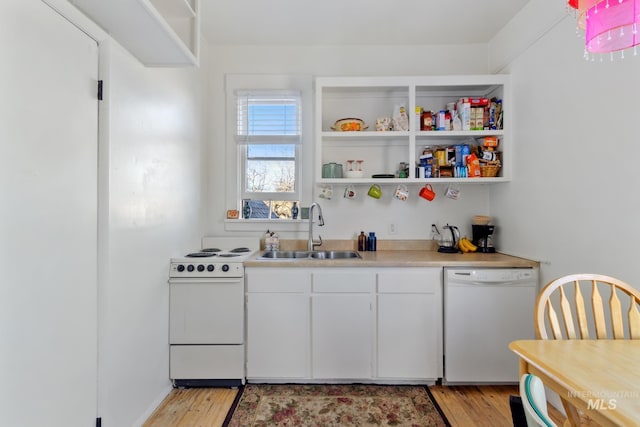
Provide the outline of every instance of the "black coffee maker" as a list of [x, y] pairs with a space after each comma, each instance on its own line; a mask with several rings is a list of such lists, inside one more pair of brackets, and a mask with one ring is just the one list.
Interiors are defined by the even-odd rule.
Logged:
[[493, 246], [492, 237], [495, 227], [494, 225], [480, 225], [472, 224], [472, 236], [473, 242], [478, 248], [478, 252], [487, 253], [495, 253], [495, 247]]

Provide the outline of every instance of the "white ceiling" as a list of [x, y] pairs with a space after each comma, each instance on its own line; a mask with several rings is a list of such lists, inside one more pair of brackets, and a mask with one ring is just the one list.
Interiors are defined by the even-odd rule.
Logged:
[[455, 44], [486, 43], [516, 14], [527, 4], [529, 0], [300, 0], [234, 0], [228, 1], [200, 0], [202, 33], [211, 45], [362, 45]]

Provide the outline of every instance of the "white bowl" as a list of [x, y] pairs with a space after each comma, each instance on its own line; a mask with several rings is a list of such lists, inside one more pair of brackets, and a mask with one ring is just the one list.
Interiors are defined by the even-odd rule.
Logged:
[[348, 178], [362, 178], [364, 175], [364, 171], [350, 171], [346, 170], [348, 171], [344, 171], [345, 177]]

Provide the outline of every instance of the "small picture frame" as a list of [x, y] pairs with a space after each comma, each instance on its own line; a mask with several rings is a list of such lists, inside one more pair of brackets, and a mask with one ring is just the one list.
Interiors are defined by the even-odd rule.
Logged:
[[306, 218], [308, 221], [309, 217], [309, 207], [301, 207], [300, 211], [301, 219], [305, 220]]
[[234, 209], [230, 210], [227, 210], [227, 211], [226, 215], [227, 219], [238, 219], [239, 217], [239, 211]]

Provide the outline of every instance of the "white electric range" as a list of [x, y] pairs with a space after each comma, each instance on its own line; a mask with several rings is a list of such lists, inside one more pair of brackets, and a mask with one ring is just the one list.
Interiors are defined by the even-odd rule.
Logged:
[[244, 384], [245, 372], [244, 306], [244, 272], [243, 261], [253, 256], [259, 249], [259, 238], [204, 237], [202, 241], [202, 249], [187, 254], [183, 257], [171, 259], [169, 275], [170, 297], [169, 335], [170, 353], [170, 378], [176, 387], [237, 386]]

